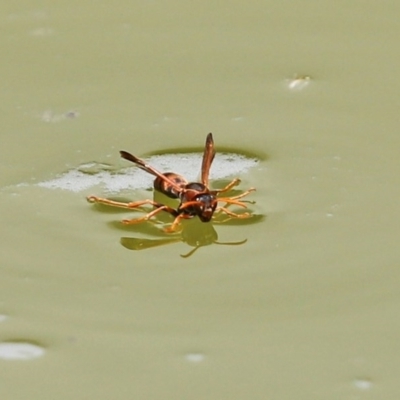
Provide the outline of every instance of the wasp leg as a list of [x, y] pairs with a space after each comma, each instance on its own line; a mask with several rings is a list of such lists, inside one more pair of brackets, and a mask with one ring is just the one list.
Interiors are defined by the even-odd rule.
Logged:
[[152, 205], [156, 208], [144, 216], [140, 218], [132, 219], [126, 219], [122, 220], [122, 223], [127, 224], [134, 224], [143, 222], [148, 220], [155, 215], [162, 211], [170, 212], [174, 217], [178, 216], [176, 210], [168, 206], [153, 201], [149, 199], [135, 202], [127, 202], [129, 203], [115, 201], [107, 199], [94, 196], [90, 196], [86, 199], [92, 203], [97, 203], [117, 207], [128, 209], [139, 208], [144, 205]]
[[246, 204], [244, 204], [244, 201], [233, 200], [229, 198], [225, 198], [221, 199], [218, 199], [218, 201], [221, 201], [227, 204], [224, 205], [227, 206], [228, 204], [232, 204], [237, 205], [241, 207], [247, 208]]
[[251, 217], [251, 214], [246, 212], [246, 213], [239, 214], [232, 212], [226, 208], [224, 207], [218, 207], [216, 211], [219, 212], [223, 212], [232, 217], [237, 218], [242, 218], [242, 219]]
[[244, 197], [256, 189], [252, 188], [239, 195], [231, 197], [221, 198], [217, 198], [218, 202], [223, 202], [227, 204], [225, 205], [232, 204], [237, 205], [241, 207], [247, 208], [248, 207], [244, 204], [246, 203], [250, 203], [254, 204], [254, 202], [252, 201], [241, 201], [237, 200], [240, 199]]
[[[165, 211], [170, 213], [174, 216], [176, 216], [176, 210], [168, 206], [153, 202], [152, 201], [157, 208], [144, 216], [140, 218], [132, 219], [126, 219], [122, 220], [123, 225], [124, 224], [135, 224], [143, 222], [148, 220], [157, 214], [162, 211]], [[139, 203], [141, 202], [136, 202]]]
[[158, 207], [162, 206], [162, 204], [154, 202], [155, 201], [150, 200], [146, 200], [134, 202], [127, 202], [129, 203], [115, 201], [107, 199], [94, 196], [90, 196], [86, 198], [88, 199], [87, 200], [92, 203], [97, 203], [117, 207], [130, 209], [140, 207], [146, 204], [149, 204]]
[[183, 214], [177, 215], [174, 221], [170, 227], [164, 229], [165, 232], [170, 233], [176, 232], [179, 229], [177, 229], [180, 223], [181, 219], [188, 218]]
[[220, 193], [228, 191], [234, 187], [240, 184], [240, 179], [236, 178], [226, 186], [224, 188], [216, 190], [215, 192]]
[[251, 217], [251, 214], [246, 212], [247, 213], [238, 214], [231, 211], [225, 207], [231, 204], [237, 205], [241, 207], [247, 208], [247, 207], [245, 203], [246, 202], [254, 203], [250, 201], [240, 201], [238, 200], [246, 196], [250, 193], [256, 190], [255, 188], [251, 188], [246, 191], [236, 196], [224, 198], [218, 198], [218, 202], [222, 202], [226, 203], [224, 207], [218, 207], [216, 211], [219, 212], [223, 212], [228, 215], [235, 218], [247, 218]]
[[229, 199], [232, 200], [236, 200], [242, 198], [246, 196], [250, 193], [256, 190], [255, 188], [251, 188], [246, 191], [242, 193], [239, 195], [227, 198], [219, 198], [218, 201], [225, 201]]

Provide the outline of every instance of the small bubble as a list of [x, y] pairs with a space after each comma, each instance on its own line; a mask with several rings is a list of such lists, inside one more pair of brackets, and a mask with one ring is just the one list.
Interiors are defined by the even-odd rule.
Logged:
[[242, 122], [244, 119], [244, 117], [239, 116], [237, 117], [232, 118], [232, 121], [235, 122]]
[[185, 355], [185, 357], [186, 361], [194, 363], [199, 363], [205, 360], [205, 355], [200, 353], [189, 353]]
[[355, 379], [353, 383], [356, 388], [362, 390], [368, 390], [372, 388], [372, 381], [369, 379], [365, 379], [358, 378], [360, 379]]
[[43, 28], [38, 28], [30, 31], [30, 35], [33, 36], [41, 37], [45, 36], [49, 36], [53, 34], [53, 29], [45, 27], [41, 27]]

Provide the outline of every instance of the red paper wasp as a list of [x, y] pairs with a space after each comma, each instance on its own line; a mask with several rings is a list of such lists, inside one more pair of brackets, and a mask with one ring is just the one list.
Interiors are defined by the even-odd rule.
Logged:
[[[162, 193], [171, 198], [180, 200], [179, 206], [175, 209], [169, 206], [150, 200], [146, 200], [124, 203], [94, 196], [90, 196], [87, 198], [89, 202], [102, 204], [129, 209], [139, 208], [147, 204], [154, 206], [155, 209], [140, 218], [123, 220], [122, 223], [127, 224], [134, 224], [146, 221], [162, 211], [168, 212], [175, 218], [171, 226], [164, 231], [169, 232], [177, 231], [176, 230], [181, 220], [198, 216], [202, 222], [209, 222], [216, 211], [225, 213], [231, 217], [238, 218], [246, 218], [250, 217], [250, 213], [245, 213], [237, 214], [225, 208], [231, 204], [246, 208], [245, 202], [239, 200], [246, 196], [255, 189], [251, 188], [237, 196], [229, 197], [218, 197], [220, 194], [228, 191], [241, 182], [237, 177], [225, 187], [221, 189], [213, 190], [209, 190], [209, 173], [212, 162], [215, 156], [214, 142], [211, 132], [207, 136], [202, 160], [201, 171], [201, 182], [194, 182], [188, 183], [186, 179], [175, 173], [171, 172], [161, 173], [140, 159], [125, 151], [120, 152], [122, 158], [133, 162], [140, 168], [156, 177], [153, 184], [154, 189]], [[224, 206], [218, 206], [218, 202], [225, 203]]]

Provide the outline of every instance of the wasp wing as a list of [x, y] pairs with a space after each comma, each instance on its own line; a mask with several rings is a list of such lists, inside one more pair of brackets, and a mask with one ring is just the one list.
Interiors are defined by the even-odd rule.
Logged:
[[211, 165], [215, 156], [214, 142], [213, 139], [212, 132], [207, 135], [203, 156], [201, 170], [201, 180], [202, 184], [208, 187], [209, 179], [209, 173]]

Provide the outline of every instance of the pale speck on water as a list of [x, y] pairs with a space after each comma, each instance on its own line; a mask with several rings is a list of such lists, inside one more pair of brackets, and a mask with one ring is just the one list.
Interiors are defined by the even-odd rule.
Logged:
[[189, 353], [185, 355], [186, 362], [187, 361], [191, 363], [199, 363], [204, 361], [205, 357], [205, 355], [201, 353]]
[[79, 112], [75, 111], [76, 110], [71, 110], [64, 113], [55, 113], [53, 110], [50, 109], [46, 110], [40, 115], [40, 119], [44, 122], [51, 123], [55, 123], [70, 119], [74, 119], [78, 117], [79, 117]]
[[8, 319], [8, 316], [3, 314], [0, 314], [0, 323], [3, 322]]
[[288, 89], [289, 89], [293, 91], [299, 91], [303, 90], [308, 87], [311, 82], [311, 77], [307, 75], [299, 75], [295, 74], [293, 78], [289, 79], [286, 81]]
[[366, 391], [371, 389], [373, 385], [371, 380], [370, 379], [362, 378], [357, 378], [359, 379], [355, 379], [353, 382], [354, 387], [360, 390]]

